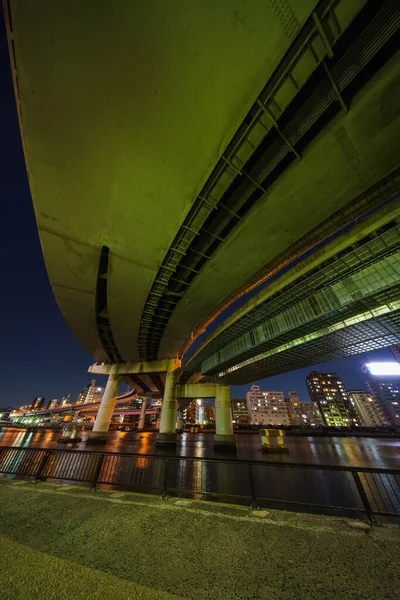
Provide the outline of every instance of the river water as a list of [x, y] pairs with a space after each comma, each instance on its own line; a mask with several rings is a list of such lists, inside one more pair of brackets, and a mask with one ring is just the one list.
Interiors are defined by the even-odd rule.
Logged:
[[[289, 455], [265, 454], [261, 452], [259, 434], [238, 433], [236, 453], [229, 453], [229, 459], [292, 462], [346, 466], [400, 468], [400, 438], [342, 437], [285, 437], [285, 443], [289, 450]], [[106, 444], [99, 446], [86, 445], [85, 440], [77, 444], [58, 445], [57, 441], [61, 434], [61, 430], [41, 429], [31, 430], [12, 428], [2, 428], [0, 432], [0, 446], [55, 448], [73, 448], [77, 450], [103, 450], [111, 452], [169, 455], [205, 458], [217, 458], [226, 457], [226, 454], [213, 450], [213, 433], [185, 433], [178, 437], [178, 444], [174, 449], [156, 448], [155, 443], [156, 432], [126, 432], [112, 431]]]

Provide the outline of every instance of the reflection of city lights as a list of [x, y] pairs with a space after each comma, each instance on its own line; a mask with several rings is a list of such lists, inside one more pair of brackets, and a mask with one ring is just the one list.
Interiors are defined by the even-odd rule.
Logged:
[[145, 454], [148, 450], [150, 446], [150, 434], [147, 432], [142, 432], [140, 438], [140, 445], [138, 449], [138, 453], [142, 453]]
[[136, 468], [141, 469], [145, 469], [147, 468], [149, 463], [149, 459], [144, 457], [138, 457], [136, 460]]

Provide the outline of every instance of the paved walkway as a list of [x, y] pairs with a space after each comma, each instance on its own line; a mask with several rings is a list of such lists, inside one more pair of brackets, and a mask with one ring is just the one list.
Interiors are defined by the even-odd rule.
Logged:
[[398, 559], [400, 543], [399, 526], [370, 527], [351, 520], [268, 510], [251, 512], [246, 508], [199, 501], [171, 499], [163, 501], [157, 497], [111, 491], [90, 491], [86, 488], [47, 483], [35, 484], [23, 481], [0, 480], [0, 580], [3, 600], [66, 600], [74, 599], [139, 600], [155, 599], [232, 600], [320, 600], [341, 599], [386, 600], [397, 599], [400, 586]]

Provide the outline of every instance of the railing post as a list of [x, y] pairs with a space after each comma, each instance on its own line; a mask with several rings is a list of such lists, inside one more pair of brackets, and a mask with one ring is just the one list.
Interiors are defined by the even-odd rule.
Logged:
[[47, 465], [47, 462], [49, 458], [52, 454], [52, 452], [48, 451], [47, 451], [42, 458], [37, 472], [34, 481], [34, 483], [38, 483], [39, 481], [43, 481], [47, 478], [42, 476], [43, 473]]
[[162, 495], [162, 499], [165, 500], [168, 496], [168, 486], [169, 472], [170, 460], [166, 459], [164, 464], [165, 464], [164, 478]]
[[359, 495], [364, 506], [365, 512], [367, 516], [369, 521], [373, 524], [377, 524], [377, 521], [363, 486], [358, 472], [354, 471], [352, 473]]
[[251, 507], [253, 509], [258, 509], [259, 505], [257, 503], [253, 474], [252, 465], [248, 463], [248, 472], [250, 488], [252, 502]]
[[101, 470], [104, 460], [105, 456], [103, 453], [99, 458], [98, 462], [96, 466], [95, 472], [91, 486], [91, 489], [94, 490], [96, 489], [96, 486]]

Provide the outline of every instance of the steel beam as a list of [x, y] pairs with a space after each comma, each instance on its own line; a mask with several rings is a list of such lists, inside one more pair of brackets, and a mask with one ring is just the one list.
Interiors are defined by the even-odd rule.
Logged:
[[108, 375], [113, 374], [118, 375], [143, 374], [152, 373], [173, 371], [181, 366], [181, 360], [173, 358], [175, 359], [166, 359], [155, 361], [129, 362], [116, 364], [108, 363], [94, 364], [89, 367], [88, 372], [93, 374], [102, 375]]

